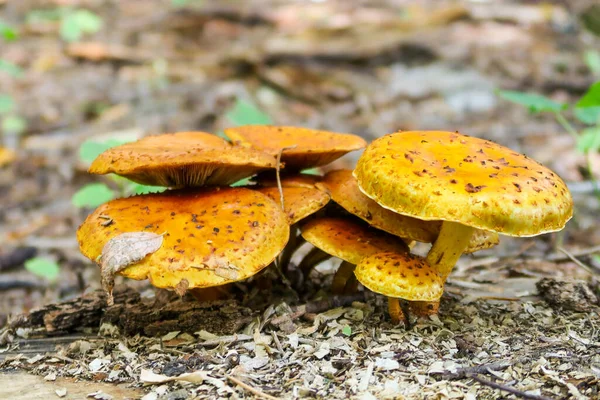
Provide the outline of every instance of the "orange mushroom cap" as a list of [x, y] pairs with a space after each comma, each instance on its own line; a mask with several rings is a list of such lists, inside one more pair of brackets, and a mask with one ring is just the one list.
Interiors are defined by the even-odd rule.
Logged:
[[403, 252], [398, 253], [392, 252], [382, 252], [363, 258], [357, 265], [355, 269], [355, 275], [358, 281], [372, 291], [389, 297], [400, 298], [411, 301], [436, 301], [440, 299], [443, 293], [443, 280], [423, 257]]
[[157, 251], [117, 273], [130, 278], [140, 280], [148, 278], [155, 287], [176, 288], [183, 280], [189, 289], [222, 285], [229, 282], [243, 280], [257, 273], [272, 262], [283, 249], [288, 240], [290, 231], [286, 216], [278, 204], [260, 192], [243, 188], [206, 188], [204, 189], [169, 191], [158, 194], [142, 195], [110, 201], [94, 211], [79, 228], [77, 236], [82, 254], [94, 261], [102, 254], [103, 247], [111, 238], [126, 232], [151, 232], [163, 235], [163, 244]]
[[275, 156], [283, 149], [281, 160], [285, 163], [287, 170], [298, 170], [325, 165], [339, 158], [349, 152], [364, 148], [367, 142], [359, 136], [351, 134], [340, 133], [296, 127], [284, 126], [256, 125], [249, 125], [224, 129], [225, 134], [237, 145], [254, 148]]
[[458, 133], [435, 131], [408, 131], [386, 135], [372, 142], [360, 158], [354, 173], [361, 191], [384, 207], [401, 214], [421, 219], [450, 221], [477, 228], [513, 236], [531, 236], [560, 230], [572, 216], [573, 200], [565, 183], [553, 172], [526, 156], [487, 140], [465, 136]]
[[364, 257], [377, 253], [385, 251], [408, 252], [409, 250], [406, 244], [399, 238], [368, 226], [358, 220], [354, 221], [348, 218], [327, 218], [314, 219], [301, 227], [302, 237], [308, 242], [329, 254], [339, 258], [352, 264], [356, 264]]
[[[315, 188], [286, 186], [282, 186], [282, 190], [284, 199], [284, 211], [288, 217], [290, 225], [294, 224], [299, 221], [313, 214], [321, 209], [331, 200], [329, 195]], [[279, 204], [280, 200], [280, 193], [278, 187], [261, 187], [256, 190], [266, 195]]]
[[[282, 187], [294, 187], [315, 188], [316, 183], [321, 182], [322, 176], [303, 173], [296, 174], [284, 174], [280, 180]], [[269, 172], [265, 172], [252, 179], [258, 184], [266, 187], [277, 186], [277, 178]]]
[[125, 144], [111, 148], [96, 158], [88, 171], [93, 174], [115, 173], [142, 184], [174, 187], [212, 185], [228, 185], [261, 171], [274, 168], [277, 164], [275, 158], [258, 150], [236, 147], [218, 136], [202, 132], [182, 132], [178, 133], [149, 136], [135, 142]]
[[[383, 207], [361, 192], [357, 183], [350, 170], [335, 170], [327, 173], [323, 179], [316, 186], [329, 193], [334, 201], [350, 213], [359, 217], [374, 227], [405, 239], [431, 243], [435, 241], [441, 229], [441, 221], [427, 221], [399, 214]], [[476, 231], [470, 242], [466, 252], [473, 252], [497, 245], [499, 241], [497, 233], [481, 231]]]

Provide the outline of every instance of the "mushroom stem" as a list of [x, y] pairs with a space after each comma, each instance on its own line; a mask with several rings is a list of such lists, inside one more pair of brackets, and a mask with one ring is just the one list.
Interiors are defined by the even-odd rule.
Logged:
[[298, 267], [302, 272], [305, 280], [307, 279], [310, 273], [314, 267], [323, 261], [333, 256], [316, 247], [313, 247], [304, 257], [300, 263]]
[[474, 228], [456, 222], [444, 221], [441, 228], [440, 233], [426, 257], [429, 264], [437, 271], [444, 281], [446, 280], [456, 263], [467, 247], [473, 234]]
[[358, 283], [359, 283], [355, 275], [354, 274], [347, 280], [343, 293], [346, 294], [353, 294], [357, 292], [358, 290]]
[[290, 238], [286, 246], [283, 251], [278, 258], [278, 264], [280, 267], [281, 271], [285, 274], [289, 271], [289, 264], [296, 250], [302, 246], [306, 242], [303, 238], [298, 232], [295, 224], [290, 227]]
[[398, 298], [388, 297], [388, 311], [392, 321], [395, 325], [405, 321], [405, 317], [401, 307], [400, 302]]
[[188, 292], [197, 300], [201, 302], [210, 301], [223, 300], [228, 298], [230, 294], [228, 293], [231, 285], [227, 285], [211, 287], [203, 288], [196, 288], [188, 289]]
[[440, 302], [438, 301], [434, 301], [430, 302], [426, 301], [410, 301], [408, 304], [409, 313], [417, 317], [425, 317], [430, 315], [434, 315], [438, 313]]
[[354, 274], [355, 265], [344, 260], [340, 265], [335, 274], [333, 280], [331, 290], [333, 294], [343, 294], [346, 284], [349, 280]]

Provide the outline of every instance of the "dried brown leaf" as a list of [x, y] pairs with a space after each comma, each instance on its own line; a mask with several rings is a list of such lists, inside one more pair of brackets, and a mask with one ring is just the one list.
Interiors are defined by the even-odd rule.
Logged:
[[151, 232], [127, 232], [114, 237], [107, 242], [103, 248], [100, 259], [102, 286], [107, 293], [109, 297], [107, 301], [109, 305], [113, 305], [112, 291], [114, 284], [114, 275], [125, 268], [143, 259], [149, 254], [156, 252], [162, 246], [163, 240], [163, 235], [159, 235]]

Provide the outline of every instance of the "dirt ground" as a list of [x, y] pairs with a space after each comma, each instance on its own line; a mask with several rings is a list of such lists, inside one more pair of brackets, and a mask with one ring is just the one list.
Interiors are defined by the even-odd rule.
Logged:
[[[582, 27], [582, 18], [594, 1], [550, 2], [469, 1], [287, 2], [257, 1], [237, 2], [198, 1], [0, 0], [0, 20], [17, 28], [19, 39], [0, 43], [0, 57], [23, 69], [19, 77], [0, 71], [0, 93], [11, 95], [28, 128], [15, 140], [3, 135], [3, 146], [14, 149], [17, 158], [0, 169], [0, 327], [0, 398], [135, 398], [154, 399], [221, 398], [600, 399], [600, 329], [598, 277], [600, 273], [600, 201], [591, 188], [585, 159], [552, 115], [534, 115], [497, 97], [496, 88], [537, 92], [559, 101], [574, 102], [598, 78], [585, 66], [584, 52], [600, 48], [600, 38]], [[448, 281], [439, 315], [404, 328], [390, 324], [384, 298], [365, 291], [324, 304], [334, 265], [323, 264], [300, 291], [282, 283], [275, 271], [267, 270], [261, 278], [235, 286], [231, 299], [202, 304], [155, 290], [146, 282], [118, 281], [129, 286], [109, 309], [100, 293], [99, 269], [80, 254], [74, 232], [90, 210], [73, 207], [72, 195], [87, 182], [115, 183], [107, 178], [90, 176], [78, 153], [82, 142], [188, 130], [218, 132], [232, 123], [226, 114], [239, 99], [253, 102], [276, 123], [355, 133], [369, 140], [400, 129], [443, 129], [490, 139], [524, 153], [553, 169], [570, 185], [577, 213], [562, 233], [519, 239], [503, 237], [499, 246], [462, 258]], [[71, 43], [61, 38], [59, 20], [32, 18], [32, 11], [65, 7], [90, 9], [102, 19], [102, 29]], [[22, 261], [35, 255], [58, 261], [60, 277], [52, 283], [24, 269]], [[359, 155], [353, 153], [335, 165], [351, 168]], [[591, 156], [592, 171], [600, 178], [600, 156]], [[19, 315], [47, 306], [29, 318]], [[414, 251], [427, 252], [420, 244]]]

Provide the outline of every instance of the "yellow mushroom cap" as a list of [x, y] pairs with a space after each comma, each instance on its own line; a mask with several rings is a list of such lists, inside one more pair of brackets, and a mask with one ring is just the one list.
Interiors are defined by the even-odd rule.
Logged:
[[225, 133], [234, 143], [242, 146], [254, 148], [275, 156], [283, 149], [281, 160], [285, 163], [287, 169], [298, 170], [325, 165], [335, 160], [349, 152], [364, 148], [367, 142], [359, 136], [351, 134], [339, 133], [305, 128], [285, 126], [257, 125], [249, 125], [225, 129]]
[[424, 258], [409, 253], [383, 252], [365, 257], [356, 265], [355, 276], [359, 282], [372, 291], [389, 297], [400, 298], [411, 301], [435, 301], [441, 298], [443, 291], [443, 281], [437, 273], [427, 262]]
[[399, 238], [370, 227], [358, 220], [354, 221], [348, 218], [315, 218], [301, 227], [302, 237], [308, 242], [327, 253], [353, 264], [357, 264], [362, 258], [375, 253], [386, 251], [409, 252], [407, 245]]
[[[435, 241], [441, 229], [441, 221], [426, 221], [406, 216], [384, 208], [361, 192], [357, 183], [350, 170], [335, 170], [327, 173], [320, 183], [316, 183], [317, 187], [328, 192], [331, 196], [332, 200], [352, 214], [357, 216], [364, 220], [374, 227], [405, 239], [431, 243]], [[497, 233], [477, 231], [472, 238], [466, 251], [471, 252], [495, 246], [499, 241]]]
[[2, 147], [0, 147], [0, 167], [2, 167], [11, 163], [16, 159], [16, 155], [12, 150]]
[[386, 135], [372, 142], [360, 158], [354, 173], [361, 191], [384, 207], [404, 215], [426, 220], [442, 220], [456, 222], [472, 227], [513, 236], [531, 236], [560, 230], [572, 216], [573, 201], [567, 186], [556, 174], [530, 158], [493, 142], [450, 132], [432, 131], [408, 131]]
[[[329, 195], [315, 188], [286, 186], [282, 186], [282, 190], [284, 199], [284, 211], [288, 217], [290, 225], [294, 224], [299, 221], [320, 210], [331, 200]], [[261, 187], [256, 190], [266, 195], [279, 204], [280, 204], [280, 193], [278, 187]]]
[[212, 185], [228, 185], [264, 170], [275, 168], [276, 164], [275, 158], [258, 150], [236, 147], [218, 136], [202, 132], [182, 132], [178, 133], [149, 136], [135, 142], [125, 144], [111, 148], [96, 158], [88, 171], [93, 174], [115, 173], [142, 184], [174, 187]]
[[79, 228], [77, 235], [81, 251], [88, 258], [95, 260], [100, 256], [104, 246], [111, 238], [126, 232], [151, 232], [163, 235], [163, 243], [159, 250], [119, 272], [123, 276], [139, 280], [148, 278], [154, 286], [164, 288], [176, 288], [183, 280], [189, 288], [216, 286], [245, 279], [257, 273], [272, 262], [285, 246], [288, 240], [290, 231], [286, 216], [278, 204], [260, 192], [243, 188], [206, 188], [204, 189], [169, 191], [158, 194], [142, 195], [110, 201], [94, 211]]

